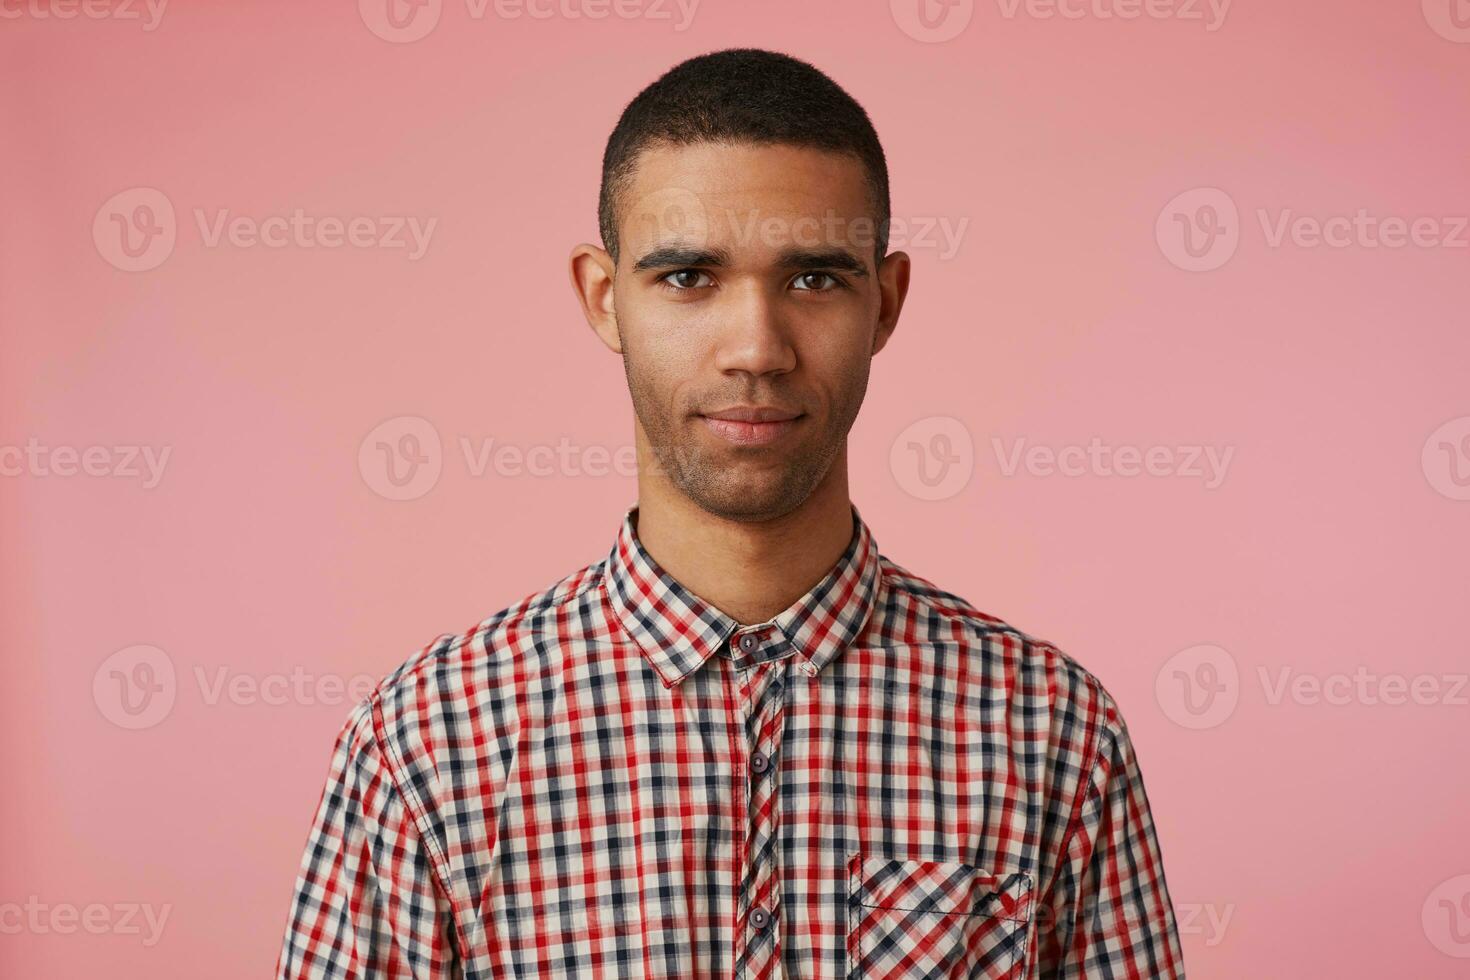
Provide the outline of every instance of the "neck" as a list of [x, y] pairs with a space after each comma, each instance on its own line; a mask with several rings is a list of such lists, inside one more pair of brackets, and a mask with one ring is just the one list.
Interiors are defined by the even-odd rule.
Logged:
[[827, 574], [849, 545], [854, 528], [846, 478], [845, 447], [818, 488], [795, 510], [770, 520], [738, 521], [710, 514], [663, 480], [644, 480], [640, 469], [636, 531], [640, 542], [652, 558], [687, 589], [743, 625], [766, 622], [793, 604]]

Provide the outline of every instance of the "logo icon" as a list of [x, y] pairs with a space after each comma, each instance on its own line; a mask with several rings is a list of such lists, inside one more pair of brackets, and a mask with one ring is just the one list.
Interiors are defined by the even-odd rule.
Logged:
[[1215, 188], [1198, 188], [1176, 195], [1161, 211], [1156, 222], [1156, 239], [1163, 254], [1176, 267], [1189, 271], [1210, 271], [1220, 268], [1234, 255], [1240, 240], [1239, 215], [1233, 199], [1222, 190]]
[[442, 0], [359, 0], [358, 5], [361, 18], [370, 31], [381, 39], [394, 43], [410, 43], [421, 39], [429, 34], [438, 24], [442, 10]]
[[436, 485], [442, 470], [442, 447], [438, 432], [428, 420], [414, 416], [400, 416], [383, 422], [372, 430], [360, 444], [358, 461], [360, 473], [371, 490], [387, 499], [400, 501], [417, 499], [425, 495]]
[[890, 451], [890, 466], [896, 481], [903, 490], [918, 499], [932, 501], [953, 497], [968, 485], [974, 471], [974, 449], [971, 434], [961, 420], [947, 416], [934, 416], [921, 419], [907, 427], [895, 438]]
[[1198, 730], [1217, 727], [1230, 717], [1239, 701], [1240, 687], [1238, 668], [1232, 655], [1220, 646], [1203, 644], [1181, 650], [1167, 660], [1156, 675], [1155, 693], [1157, 702], [1170, 720], [1183, 727]]
[[1470, 415], [1448, 421], [1435, 430], [1425, 442], [1422, 452], [1422, 467], [1430, 486], [1445, 497], [1456, 500], [1470, 500]]
[[665, 187], [641, 197], [628, 208], [626, 222], [631, 234], [648, 243], [674, 238], [695, 245], [709, 241], [712, 231], [709, 213], [698, 195], [682, 187]]
[[162, 649], [148, 645], [134, 645], [115, 652], [102, 663], [94, 674], [93, 685], [94, 701], [106, 719], [124, 729], [137, 730], [153, 727], [166, 718], [171, 711], [177, 695], [176, 673], [172, 661]]
[[1422, 909], [1422, 923], [1426, 937], [1441, 952], [1454, 958], [1470, 958], [1470, 875], [1460, 875], [1446, 880], [1434, 888], [1426, 899]]
[[1470, 43], [1470, 0], [1422, 0], [1422, 7], [1425, 18], [1430, 27], [1439, 35], [1455, 43]]
[[116, 268], [129, 272], [149, 271], [162, 264], [171, 254], [175, 246], [177, 230], [174, 208], [166, 195], [154, 188], [136, 187], [119, 192], [105, 202], [94, 216], [93, 237], [99, 254]]
[[973, 18], [975, 0], [890, 0], [890, 8], [893, 19], [900, 29], [911, 38], [926, 43], [939, 43], [953, 39], [965, 30]]

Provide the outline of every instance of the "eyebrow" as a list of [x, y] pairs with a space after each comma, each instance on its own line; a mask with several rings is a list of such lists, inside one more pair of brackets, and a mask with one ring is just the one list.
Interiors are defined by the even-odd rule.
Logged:
[[699, 266], [722, 267], [729, 264], [730, 256], [728, 250], [721, 248], [706, 249], [674, 244], [657, 246], [636, 260], [632, 266], [632, 271], [636, 272], [648, 270]]
[[[632, 272], [698, 267], [718, 268], [728, 266], [731, 259], [729, 251], [723, 248], [700, 248], [675, 243], [657, 246], [636, 260], [632, 266]], [[834, 247], [789, 247], [777, 254], [775, 267], [785, 269], [828, 270], [843, 271], [857, 277], [866, 277], [868, 273], [865, 263], [858, 257], [843, 249]]]

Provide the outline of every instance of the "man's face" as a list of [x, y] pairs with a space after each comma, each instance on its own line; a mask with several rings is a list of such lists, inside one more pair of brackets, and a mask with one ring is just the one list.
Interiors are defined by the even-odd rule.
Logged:
[[646, 150], [640, 157], [635, 178], [619, 200], [619, 258], [613, 282], [615, 325], [641, 438], [667, 480], [707, 512], [735, 520], [768, 520], [790, 512], [806, 500], [840, 458], [865, 393], [871, 357], [886, 341], [897, 315], [891, 268], [882, 274], [875, 264], [873, 208], [861, 163], [853, 157], [797, 147], [704, 143]]

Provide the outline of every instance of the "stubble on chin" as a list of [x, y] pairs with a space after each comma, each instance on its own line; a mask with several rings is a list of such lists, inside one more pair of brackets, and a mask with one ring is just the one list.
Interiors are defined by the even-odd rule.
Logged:
[[623, 362], [634, 409], [645, 437], [653, 465], [672, 486], [706, 512], [727, 519], [741, 521], [774, 520], [800, 507], [826, 476], [842, 449], [866, 388], [867, 375], [853, 378], [847, 403], [832, 406], [837, 414], [827, 419], [827, 430], [789, 451], [789, 455], [776, 470], [766, 467], [755, 481], [741, 473], [742, 467], [730, 462], [738, 451], [732, 449], [728, 454], [704, 445], [697, 417], [666, 411], [655, 387], [631, 362], [624, 346]]

